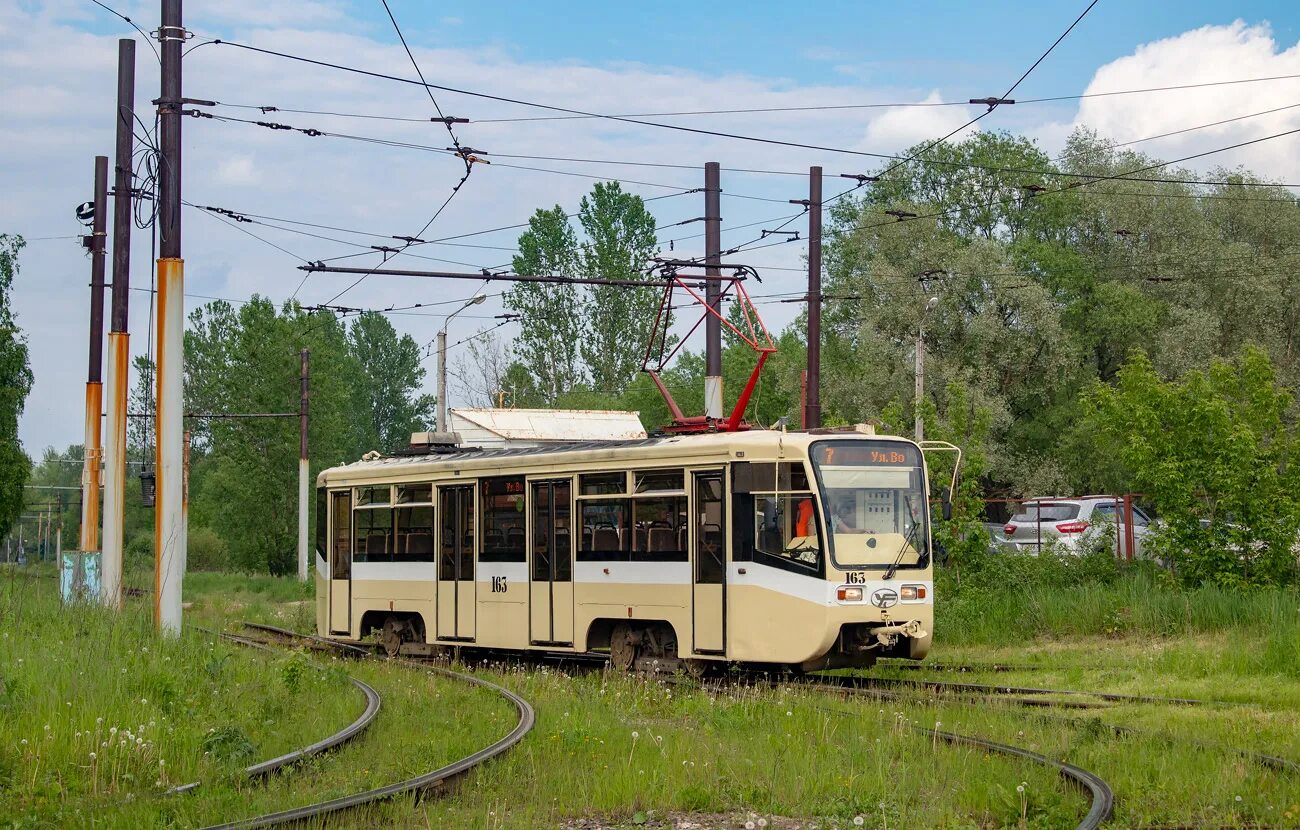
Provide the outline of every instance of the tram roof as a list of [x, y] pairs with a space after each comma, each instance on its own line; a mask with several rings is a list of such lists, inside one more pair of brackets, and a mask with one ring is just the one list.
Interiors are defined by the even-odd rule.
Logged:
[[[413, 468], [431, 467], [435, 469], [460, 466], [467, 463], [513, 459], [557, 457], [616, 450], [630, 451], [628, 461], [644, 462], [655, 457], [645, 449], [673, 447], [685, 455], [728, 453], [732, 450], [760, 450], [767, 447], [775, 449], [780, 445], [802, 448], [816, 440], [856, 438], [910, 443], [909, 439], [851, 430], [819, 430], [815, 432], [787, 432], [768, 430], [687, 435], [662, 435], [630, 440], [597, 440], [556, 443], [540, 446], [495, 448], [457, 447], [433, 453], [398, 454], [344, 464], [322, 471], [321, 480], [328, 475], [347, 478], [405, 474]], [[575, 462], [588, 460], [574, 457]]]

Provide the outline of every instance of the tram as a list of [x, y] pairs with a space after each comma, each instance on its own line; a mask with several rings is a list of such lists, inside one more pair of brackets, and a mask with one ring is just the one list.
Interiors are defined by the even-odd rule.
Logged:
[[755, 430], [507, 449], [456, 448], [427, 454], [375, 458], [328, 469], [317, 478], [316, 609], [318, 634], [345, 642], [378, 642], [390, 653], [434, 655], [467, 649], [519, 652], [602, 653], [619, 669], [709, 671], [730, 663], [775, 665], [804, 671], [871, 664], [880, 656], [922, 659], [931, 647], [934, 599], [927, 468], [920, 446], [905, 438], [880, 436], [867, 426], [805, 431]]

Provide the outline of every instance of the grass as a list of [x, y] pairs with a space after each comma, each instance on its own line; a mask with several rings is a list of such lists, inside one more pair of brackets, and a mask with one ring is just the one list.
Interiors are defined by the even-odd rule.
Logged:
[[[538, 710], [538, 725], [519, 747], [466, 778], [455, 793], [416, 804], [410, 797], [348, 813], [330, 826], [514, 828], [569, 827], [586, 818], [633, 828], [667, 815], [724, 816], [708, 826], [742, 827], [745, 818], [799, 817], [806, 826], [900, 828], [1054, 828], [1073, 825], [1086, 809], [1086, 799], [1045, 767], [936, 742], [911, 728], [942, 723], [945, 729], [1018, 745], [1091, 769], [1113, 784], [1118, 799], [1113, 826], [1300, 826], [1300, 780], [1196, 743], [1247, 747], [1300, 760], [1300, 690], [1293, 636], [1299, 605], [1292, 593], [1184, 592], [1126, 575], [1108, 586], [1013, 590], [966, 628], [962, 592], [942, 593], [934, 661], [1030, 664], [1037, 670], [960, 679], [1230, 700], [1241, 706], [1181, 707], [1129, 704], [1052, 719], [1009, 706], [968, 704], [919, 694], [895, 701], [832, 697], [794, 686], [712, 689], [593, 671], [574, 676], [539, 667], [473, 668], [524, 695]], [[52, 600], [53, 580], [25, 580], [5, 574], [0, 666], [6, 685], [0, 719], [0, 819], [22, 826], [194, 826], [293, 806], [398, 780], [444, 764], [500, 738], [514, 723], [513, 707], [488, 692], [386, 662], [329, 662], [328, 670], [303, 669], [303, 656], [269, 657], [215, 645], [192, 630], [179, 642], [154, 639], [140, 610], [115, 620], [97, 611], [64, 611]], [[188, 622], [217, 626], [252, 617], [309, 628], [312, 609], [302, 588], [289, 580], [202, 574], [187, 578]], [[129, 767], [131, 785], [91, 770], [75, 732], [92, 729], [96, 716], [150, 735], [173, 783], [191, 774], [212, 784], [181, 799], [159, 796], [152, 758]], [[262, 784], [240, 780], [236, 768], [330, 733], [357, 715], [360, 697], [342, 678], [344, 671], [369, 681], [385, 697], [380, 718], [363, 739]], [[236, 764], [203, 756], [206, 730], [228, 725], [256, 745], [255, 756]], [[1116, 738], [1093, 716], [1144, 730], [1135, 737]], [[218, 653], [225, 655], [220, 684], [203, 667]], [[22, 752], [41, 740], [50, 745], [38, 764]], [[874, 673], [918, 677], [881, 665]], [[136, 730], [145, 710], [157, 725]], [[270, 700], [278, 716], [263, 718]], [[57, 737], [41, 737], [47, 721]]]

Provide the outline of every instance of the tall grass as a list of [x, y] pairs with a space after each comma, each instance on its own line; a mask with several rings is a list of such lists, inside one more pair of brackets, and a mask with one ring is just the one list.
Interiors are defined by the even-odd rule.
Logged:
[[161, 794], [171, 786], [196, 780], [215, 781], [236, 777], [244, 766], [320, 739], [354, 718], [362, 703], [340, 669], [315, 667], [301, 654], [266, 656], [224, 643], [191, 627], [181, 637], [160, 637], [154, 632], [147, 602], [132, 602], [119, 614], [94, 605], [62, 606], [54, 579], [30, 577], [17, 567], [0, 570], [0, 823], [67, 826], [84, 824], [109, 805], [168, 803]]
[[964, 573], [942, 573], [936, 593], [936, 641], [957, 645], [1010, 645], [1044, 637], [1057, 638], [1080, 636], [1179, 638], [1209, 634], [1223, 635], [1239, 643], [1231, 653], [1231, 663], [1244, 673], [1267, 672], [1300, 677], [1300, 589], [1288, 588], [1227, 589], [1212, 585], [1182, 589], [1146, 563], [1127, 567], [1094, 562], [1054, 561], [1048, 553], [1038, 558], [1003, 556], [1007, 561]]

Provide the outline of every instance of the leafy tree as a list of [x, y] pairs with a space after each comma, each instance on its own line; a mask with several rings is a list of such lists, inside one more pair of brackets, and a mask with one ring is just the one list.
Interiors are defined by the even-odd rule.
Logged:
[[26, 339], [17, 325], [10, 306], [9, 293], [19, 272], [18, 255], [26, 243], [21, 236], [0, 234], [0, 537], [4, 536], [21, 513], [23, 501], [23, 489], [31, 470], [31, 462], [23, 450], [18, 435], [18, 421], [34, 381], [29, 365]]
[[410, 433], [425, 430], [433, 421], [434, 397], [419, 393], [425, 373], [421, 363], [418, 344], [408, 335], [399, 336], [383, 314], [368, 312], [357, 317], [350, 326], [348, 336], [350, 350], [362, 372], [362, 382], [359, 391], [364, 399], [363, 411], [369, 414], [368, 430], [377, 448], [390, 451], [409, 444]]
[[1123, 463], [1133, 484], [1152, 502], [1167, 526], [1155, 539], [1160, 554], [1175, 562], [1184, 581], [1194, 584], [1210, 581], [1227, 585], [1282, 582], [1295, 577], [1297, 541], [1300, 530], [1300, 499], [1296, 496], [1300, 478], [1293, 457], [1298, 447], [1294, 429], [1285, 416], [1294, 402], [1290, 392], [1278, 384], [1275, 371], [1264, 351], [1251, 346], [1232, 361], [1214, 359], [1207, 371], [1190, 371], [1179, 381], [1162, 381], [1149, 358], [1138, 352], [1118, 373], [1116, 386], [1097, 384], [1085, 397], [1086, 428]]
[[[659, 289], [596, 285], [589, 288], [584, 335], [581, 352], [588, 367], [593, 389], [620, 394], [635, 377], [639, 369], [661, 295]], [[587, 239], [583, 244], [580, 257], [584, 274], [620, 280], [644, 280], [647, 262], [656, 251], [655, 220], [640, 197], [624, 192], [618, 182], [600, 182], [580, 204], [579, 218]]]
[[[544, 404], [549, 405], [582, 379], [579, 349], [582, 307], [578, 285], [515, 282], [503, 293], [506, 307], [522, 315], [524, 323], [512, 349], [523, 369], [531, 374], [536, 391]], [[578, 245], [575, 233], [564, 210], [558, 205], [548, 211], [540, 209], [529, 219], [529, 228], [519, 238], [518, 245], [520, 253], [513, 258], [513, 268], [517, 274], [572, 276], [577, 272]]]

